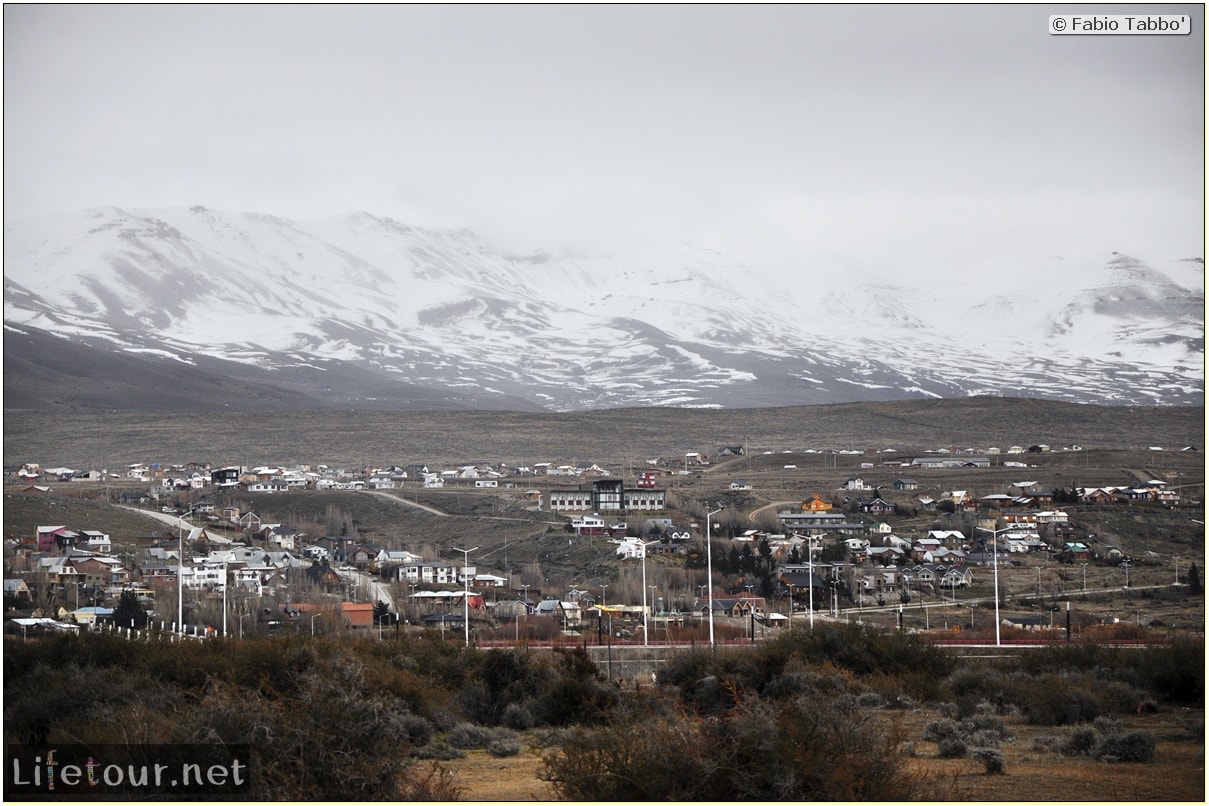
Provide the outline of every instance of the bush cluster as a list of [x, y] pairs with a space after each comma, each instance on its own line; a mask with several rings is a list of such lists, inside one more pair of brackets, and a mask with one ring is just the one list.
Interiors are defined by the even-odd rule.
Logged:
[[942, 758], [964, 758], [971, 746], [977, 749], [996, 748], [1004, 741], [1014, 738], [1002, 721], [986, 712], [959, 721], [949, 718], [934, 720], [926, 724], [922, 732], [922, 739], [938, 743], [938, 756]]
[[800, 696], [773, 702], [756, 694], [746, 695], [723, 714], [703, 714], [684, 706], [652, 710], [620, 709], [606, 726], [577, 730], [570, 741], [545, 759], [542, 775], [563, 799], [601, 801], [700, 800], [841, 800], [846, 801], [911, 800], [920, 794], [921, 780], [905, 771], [903, 756], [893, 752], [899, 738], [865, 722], [846, 700], [819, 700]]
[[1153, 735], [1142, 731], [1125, 732], [1118, 723], [1102, 725], [1105, 730], [1095, 727], [1080, 727], [1072, 729], [1065, 742], [1058, 745], [1059, 751], [1068, 756], [1085, 756], [1108, 762], [1148, 762], [1153, 760], [1157, 742]]
[[[825, 623], [751, 647], [685, 650], [667, 655], [655, 686], [627, 688], [609, 682], [584, 650], [472, 650], [452, 642], [417, 640], [333, 640], [288, 636], [242, 641], [134, 642], [107, 635], [51, 636], [27, 643], [9, 641], [4, 654], [4, 737], [11, 743], [219, 743], [250, 745], [258, 755], [255, 800], [454, 800], [459, 793], [440, 763], [480, 750], [502, 759], [529, 747], [546, 749], [542, 775], [562, 798], [573, 800], [912, 800], [927, 792], [923, 781], [907, 767], [892, 713], [868, 714], [934, 703], [943, 715], [922, 730], [943, 757], [973, 757], [991, 774], [1003, 773], [1002, 744], [1013, 740], [1001, 717], [1021, 714], [1030, 724], [1068, 726], [1069, 733], [1038, 739], [1033, 748], [1114, 762], [1146, 762], [1154, 757], [1154, 736], [1126, 732], [1117, 716], [1203, 692], [1203, 656], [1194, 645], [1124, 652], [1094, 645], [1030, 652], [994, 665], [958, 661], [913, 635]], [[1203, 740], [1203, 722], [1188, 727]]]

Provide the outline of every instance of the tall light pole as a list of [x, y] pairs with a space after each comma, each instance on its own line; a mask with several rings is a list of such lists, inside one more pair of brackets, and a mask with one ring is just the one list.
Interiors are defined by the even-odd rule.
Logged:
[[993, 548], [994, 578], [995, 612], [995, 624], [996, 646], [1001, 646], [1000, 631], [999, 602], [998, 573], [997, 548], [997, 537], [999, 533], [1010, 531], [1011, 527], [1006, 527], [998, 530], [981, 527], [975, 527], [979, 530], [992, 534]]
[[647, 602], [646, 585], [646, 561], [647, 545], [645, 541], [641, 541], [642, 549], [642, 583], [643, 605], [643, 628], [644, 646], [649, 646], [649, 616]]
[[468, 553], [478, 550], [479, 546], [469, 549], [454, 548], [454, 550], [464, 553], [464, 567], [463, 571], [464, 585], [464, 619], [465, 645], [469, 647], [469, 602]]
[[229, 580], [228, 561], [224, 557], [223, 564], [223, 630], [222, 634], [224, 638], [228, 635], [227, 623], [228, 615], [228, 584]]
[[707, 546], [707, 585], [709, 616], [709, 637], [711, 648], [715, 647], [714, 623], [712, 573], [712, 538], [711, 521], [712, 515], [722, 511], [723, 506], [715, 510], [707, 512], [706, 542]]
[[1082, 568], [1082, 591], [1086, 593], [1086, 570], [1088, 563], [1083, 561], [1081, 564]]
[[808, 549], [808, 573], [809, 617], [809, 625], [811, 630], [813, 630], [814, 622], [814, 609], [813, 602], [814, 578], [813, 563], [814, 541], [812, 536], [807, 535]]
[[243, 619], [249, 616], [251, 614], [245, 613], [240, 615], [239, 620], [239, 636], [241, 640], [244, 638]]
[[602, 594], [602, 607], [607, 607], [606, 594], [608, 584], [601, 584]]
[[183, 592], [183, 530], [181, 521], [181, 517], [178, 513], [178, 539], [179, 543], [178, 550], [178, 622], [180, 629], [180, 634], [184, 634]]

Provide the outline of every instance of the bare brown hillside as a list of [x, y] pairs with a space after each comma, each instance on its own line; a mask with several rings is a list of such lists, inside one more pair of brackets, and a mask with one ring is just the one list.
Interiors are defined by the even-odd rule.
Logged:
[[629, 468], [654, 457], [677, 458], [692, 450], [715, 456], [722, 446], [745, 446], [749, 453], [838, 449], [918, 451], [933, 449], [1026, 446], [1042, 443], [1058, 448], [1071, 445], [1102, 449], [1204, 448], [1204, 407], [1111, 407], [991, 397], [728, 410], [653, 408], [557, 413], [465, 411], [399, 411], [288, 412], [278, 408], [255, 413], [85, 414], [30, 410], [6, 410], [4, 426], [4, 465], [36, 460], [48, 466], [123, 468], [128, 463], [205, 461], [216, 464], [325, 463], [341, 466], [399, 463], [602, 461]]

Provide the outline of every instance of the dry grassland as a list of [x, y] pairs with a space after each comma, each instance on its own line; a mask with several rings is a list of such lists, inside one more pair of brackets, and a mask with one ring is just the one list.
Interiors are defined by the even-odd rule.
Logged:
[[[1071, 758], [1051, 751], [1034, 749], [1035, 738], [1058, 735], [1070, 729], [1028, 725], [1019, 717], [1002, 718], [1015, 738], [1000, 748], [1006, 760], [1005, 775], [988, 775], [977, 759], [937, 759], [937, 744], [919, 739], [927, 722], [942, 718], [937, 711], [925, 708], [910, 712], [884, 711], [877, 714], [900, 731], [907, 771], [923, 778], [923, 800], [944, 801], [1017, 802], [1205, 802], [1206, 791], [1203, 747], [1189, 727], [1203, 720], [1203, 711], [1170, 711], [1120, 719], [1126, 730], [1150, 732], [1158, 739], [1154, 761], [1147, 763], [1107, 763], [1085, 757]], [[469, 801], [556, 801], [554, 790], [538, 776], [543, 749], [529, 749], [512, 758], [493, 758], [485, 751], [471, 751], [463, 759], [441, 763], [452, 772], [453, 784], [460, 788], [460, 798]]]

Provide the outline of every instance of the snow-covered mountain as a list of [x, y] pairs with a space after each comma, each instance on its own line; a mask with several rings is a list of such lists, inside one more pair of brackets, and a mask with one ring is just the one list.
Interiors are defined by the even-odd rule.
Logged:
[[[154, 360], [218, 377], [235, 373], [281, 393], [271, 404], [287, 408], [291, 394], [318, 404], [387, 406], [406, 400], [414, 405], [525, 406], [559, 410], [656, 405], [741, 407], [991, 394], [1119, 404], [1203, 404], [1204, 383], [1204, 275], [1201, 257], [1152, 264], [1111, 252], [1089, 263], [1052, 258], [1026, 266], [982, 266], [947, 282], [915, 282], [909, 272], [877, 277], [843, 264], [772, 269], [683, 244], [637, 255], [499, 254], [467, 232], [424, 229], [362, 213], [307, 222], [197, 208], [150, 211], [107, 208], [5, 223], [5, 341], [47, 333], [89, 348], [88, 356]], [[45, 364], [11, 361], [6, 347], [5, 393]]]

